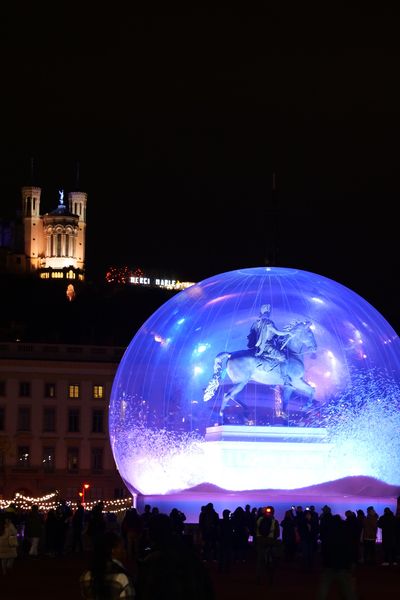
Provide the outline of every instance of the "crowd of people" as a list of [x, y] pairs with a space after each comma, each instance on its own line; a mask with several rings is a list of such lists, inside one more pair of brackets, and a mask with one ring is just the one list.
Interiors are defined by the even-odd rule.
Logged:
[[[35, 504], [26, 512], [20, 512], [13, 504], [0, 514], [0, 555], [3, 576], [7, 574], [19, 558], [35, 559], [38, 555], [61, 557], [70, 553], [82, 553], [88, 560], [87, 568], [83, 571], [79, 582], [82, 598], [89, 600], [121, 598], [143, 600], [163, 598], [213, 600], [214, 594], [207, 563], [214, 562], [219, 572], [229, 573], [237, 562], [246, 562], [255, 557], [255, 579], [260, 582], [263, 576], [266, 550], [272, 547], [275, 558], [289, 564], [296, 561], [306, 570], [314, 570], [316, 563], [320, 568], [319, 600], [327, 598], [331, 583], [336, 580], [341, 587], [345, 598], [356, 598], [353, 574], [356, 564], [374, 565], [379, 558], [383, 567], [397, 566], [400, 555], [400, 496], [397, 509], [386, 507], [380, 516], [371, 505], [365, 510], [347, 510], [343, 516], [336, 514], [326, 504], [318, 514], [314, 506], [288, 508], [281, 519], [276, 518], [274, 506], [261, 507], [239, 506], [234, 510], [225, 509], [220, 517], [211, 502], [201, 508], [197, 524], [187, 524], [185, 514], [176, 507], [167, 515], [147, 504], [141, 514], [133, 507], [119, 514], [104, 511], [104, 504], [100, 501], [89, 511], [79, 504], [74, 511], [64, 500], [44, 514]], [[381, 547], [377, 554], [378, 530], [381, 535]]]

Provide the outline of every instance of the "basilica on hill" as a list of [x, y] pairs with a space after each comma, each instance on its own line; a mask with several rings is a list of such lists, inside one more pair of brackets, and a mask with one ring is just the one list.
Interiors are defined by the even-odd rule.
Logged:
[[0, 271], [24, 275], [29, 274], [35, 274], [44, 279], [63, 279], [73, 281], [83, 281], [85, 277], [85, 248], [87, 193], [79, 191], [69, 192], [65, 202], [64, 191], [60, 189], [57, 209], [41, 215], [40, 205], [41, 201], [41, 188], [34, 186], [24, 186], [21, 190], [21, 208], [18, 219], [14, 222], [0, 222]]
[[[85, 250], [87, 194], [79, 191], [68, 192], [59, 191], [57, 208], [47, 213], [41, 214], [41, 187], [31, 185], [22, 187], [20, 209], [14, 221], [0, 221], [0, 276], [3, 286], [0, 336], [0, 499], [12, 499], [20, 494], [30, 498], [59, 495], [75, 503], [79, 499], [84, 480], [89, 488], [84, 496], [87, 502], [103, 499], [123, 498], [129, 496], [115, 466], [109, 441], [107, 421], [109, 398], [116, 370], [125, 348], [107, 335], [97, 337], [96, 330], [104, 333], [107, 328], [90, 317], [95, 314], [93, 294], [88, 297], [85, 278]], [[100, 315], [104, 314], [108, 299], [100, 294], [97, 300]]]

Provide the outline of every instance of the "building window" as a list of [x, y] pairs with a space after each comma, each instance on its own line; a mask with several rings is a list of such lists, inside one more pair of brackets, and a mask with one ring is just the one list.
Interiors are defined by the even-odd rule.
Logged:
[[5, 408], [4, 406], [0, 406], [0, 431], [4, 431], [5, 429]]
[[54, 471], [55, 467], [55, 448], [53, 447], [43, 447], [43, 454], [42, 461], [43, 467], [46, 472], [49, 472]]
[[30, 450], [29, 446], [18, 446], [17, 462], [17, 466], [25, 469], [29, 468], [30, 462]]
[[79, 384], [70, 384], [68, 387], [68, 397], [71, 399], [75, 399], [80, 397], [80, 388]]
[[79, 423], [80, 419], [80, 413], [79, 409], [70, 409], [68, 412], [68, 432], [71, 433], [76, 433], [80, 431]]
[[6, 382], [3, 380], [1, 380], [0, 383], [0, 396], [4, 397], [5, 395], [6, 397]]
[[44, 396], [47, 398], [55, 398], [56, 396], [56, 384], [54, 383], [45, 383], [45, 389]]
[[77, 472], [79, 469], [79, 448], [73, 447], [69, 447], [67, 450], [67, 468], [69, 472]]
[[103, 433], [103, 410], [93, 410], [92, 413], [92, 433]]
[[49, 408], [44, 408], [43, 413], [43, 432], [55, 432], [56, 430], [56, 409], [51, 407], [47, 407]]
[[94, 385], [93, 388], [93, 398], [96, 399], [103, 399], [104, 397], [104, 386], [102, 385]]
[[19, 387], [19, 396], [22, 397], [29, 397], [30, 395], [30, 383], [28, 382], [20, 382]]
[[19, 407], [18, 410], [18, 431], [30, 431], [31, 427], [31, 412], [30, 407]]
[[103, 448], [92, 448], [91, 453], [91, 467], [93, 472], [98, 472], [103, 470]]

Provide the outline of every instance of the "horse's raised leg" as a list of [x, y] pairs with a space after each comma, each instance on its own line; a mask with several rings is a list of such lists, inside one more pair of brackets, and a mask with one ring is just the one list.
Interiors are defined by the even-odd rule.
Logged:
[[247, 413], [248, 409], [243, 403], [235, 398], [235, 397], [245, 386], [248, 383], [249, 379], [248, 379], [243, 382], [241, 382], [233, 386], [229, 391], [224, 394], [219, 414], [221, 424], [223, 424], [223, 420], [224, 410], [231, 400], [243, 408], [245, 412], [245, 417], [247, 421]]

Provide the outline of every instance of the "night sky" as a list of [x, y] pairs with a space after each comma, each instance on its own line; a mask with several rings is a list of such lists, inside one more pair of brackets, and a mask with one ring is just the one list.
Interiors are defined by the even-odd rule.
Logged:
[[[399, 332], [398, 295], [398, 226], [400, 109], [399, 48], [391, 45], [388, 33], [385, 48], [372, 35], [357, 43], [336, 38], [325, 39], [322, 28], [319, 42], [312, 43], [301, 27], [296, 29], [296, 18], [289, 25], [279, 17], [183, 16], [139, 16], [112, 8], [88, 10], [79, 5], [37, 7], [37, 3], [18, 3], [2, 17], [2, 102], [0, 171], [2, 184], [1, 217], [12, 217], [20, 203], [19, 188], [29, 181], [30, 157], [34, 157], [34, 181], [42, 187], [42, 212], [53, 210], [58, 202], [57, 189], [74, 190], [79, 162], [79, 187], [88, 193], [87, 270], [89, 277], [102, 277], [110, 264], [150, 268], [174, 277], [197, 280], [236, 268], [271, 265], [304, 269], [335, 279], [365, 297]], [[102, 232], [114, 243], [103, 243]], [[277, 192], [271, 191], [274, 172]]]

